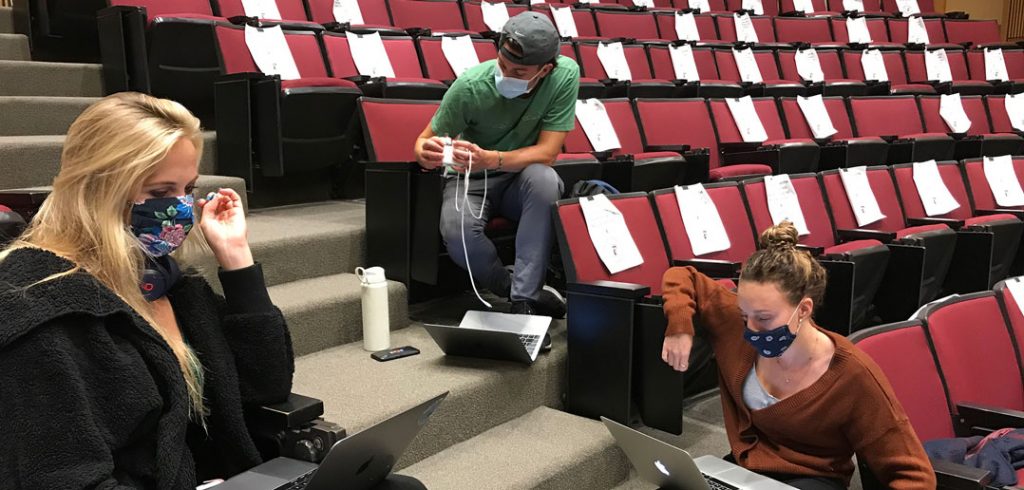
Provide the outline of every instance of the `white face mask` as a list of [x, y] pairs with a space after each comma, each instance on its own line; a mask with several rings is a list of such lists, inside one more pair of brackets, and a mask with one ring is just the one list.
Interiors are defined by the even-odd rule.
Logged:
[[504, 76], [499, 66], [495, 65], [495, 71], [494, 76], [496, 89], [504, 98], [513, 99], [522, 96], [530, 91], [530, 84], [540, 76], [540, 72], [533, 77], [527, 80]]

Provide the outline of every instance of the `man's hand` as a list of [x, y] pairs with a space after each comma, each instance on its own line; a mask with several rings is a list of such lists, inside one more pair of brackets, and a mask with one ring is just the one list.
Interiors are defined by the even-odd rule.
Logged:
[[454, 141], [454, 160], [460, 172], [468, 168], [470, 161], [470, 156], [472, 156], [472, 171], [497, 169], [498, 165], [498, 160], [497, 151], [483, 149], [473, 143], [462, 140]]
[[693, 335], [687, 334], [677, 334], [679, 335], [666, 336], [663, 345], [662, 359], [674, 369], [677, 371], [684, 372], [688, 369], [689, 358], [693, 340]]
[[444, 139], [437, 136], [433, 136], [428, 138], [423, 139], [416, 152], [419, 165], [425, 169], [432, 170], [442, 166], [443, 164], [443, 155]]

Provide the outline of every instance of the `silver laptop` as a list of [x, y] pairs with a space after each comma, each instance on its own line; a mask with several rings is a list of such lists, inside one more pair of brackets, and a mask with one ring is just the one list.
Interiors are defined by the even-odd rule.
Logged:
[[541, 349], [544, 337], [552, 321], [551, 317], [532, 315], [526, 315], [468, 310], [459, 326], [425, 324], [424, 327], [446, 355], [484, 358], [514, 361], [530, 364], [535, 361]]
[[447, 392], [376, 425], [338, 441], [330, 450], [320, 465], [294, 459], [278, 457], [240, 474], [214, 487], [219, 490], [321, 490], [345, 489], [350, 490], [367, 490], [373, 488], [387, 478], [398, 459], [448, 394]]
[[706, 455], [694, 459], [684, 450], [642, 433], [626, 426], [602, 417], [601, 419], [637, 471], [639, 476], [645, 480], [662, 488], [680, 490], [782, 490], [795, 488], [788, 485], [753, 472], [714, 456]]

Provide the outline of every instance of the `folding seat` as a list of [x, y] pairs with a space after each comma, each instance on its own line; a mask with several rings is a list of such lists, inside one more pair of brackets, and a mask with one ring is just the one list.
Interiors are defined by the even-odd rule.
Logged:
[[717, 372], [706, 336], [699, 328], [691, 355], [690, 369], [684, 374], [674, 371], [660, 357], [667, 322], [662, 309], [661, 293], [662, 275], [670, 266], [656, 217], [646, 193], [628, 193], [607, 197], [621, 215], [643, 261], [640, 265], [615, 273], [610, 273], [600, 258], [591, 239], [579, 199], [559, 200], [555, 210], [555, 229], [567, 279], [567, 326], [569, 347], [565, 404], [568, 412], [590, 417], [605, 416], [625, 423], [637, 417], [646, 425], [677, 434], [682, 432], [680, 413], [684, 397], [714, 386]]
[[[442, 37], [458, 37], [458, 34], [449, 35], [421, 37], [415, 38], [418, 44], [425, 75], [428, 79], [440, 80], [450, 85], [457, 77], [455, 72], [445, 55], [442, 48]], [[494, 41], [489, 39], [473, 38], [471, 40], [479, 61], [482, 62], [497, 58], [497, 48]]]
[[993, 94], [1019, 93], [1024, 91], [1024, 50], [1018, 49], [1001, 49], [1006, 73], [1001, 73], [1004, 67], [997, 64], [993, 69], [993, 78], [999, 77], [1000, 79], [992, 80], [987, 67], [985, 50], [970, 50], [966, 52], [971, 80], [986, 81], [993, 86]]
[[[482, 8], [481, 1], [463, 1], [463, 5], [467, 28], [471, 31], [483, 33], [489, 31], [493, 31], [485, 22]], [[498, 0], [488, 3], [502, 3], [507, 11], [510, 18], [528, 10], [528, 6], [515, 4], [510, 1]]]
[[1003, 42], [998, 21], [990, 20], [944, 19], [944, 27], [948, 42], [958, 44], [976, 49], [989, 48], [1014, 48], [1018, 46], [1014, 43]]
[[621, 80], [610, 77], [598, 54], [600, 44], [613, 44], [620, 41], [609, 42], [605, 41], [581, 41], [576, 44], [582, 76], [600, 80], [608, 86], [607, 94], [612, 97], [671, 97], [675, 90], [675, 84], [668, 80], [660, 80], [653, 77], [645, 47], [641, 44], [621, 42], [622, 52], [627, 64], [630, 80]]
[[[1006, 315], [1011, 332], [1016, 345], [1020, 363], [1024, 367], [1024, 310], [1022, 310], [1023, 299], [1019, 302], [1011, 288], [1019, 290], [1020, 277], [1016, 277], [1007, 279], [996, 284], [993, 289]], [[1024, 477], [1024, 474], [1018, 474], [1019, 478]]]
[[755, 110], [767, 136], [766, 141], [746, 143], [725, 99], [713, 99], [709, 101], [710, 109], [716, 130], [724, 164], [741, 163], [760, 163], [770, 165], [775, 174], [807, 172], [817, 171], [820, 148], [812, 139], [792, 139], [787, 136], [774, 98], [767, 97], [753, 99]]
[[[772, 17], [764, 16], [751, 16], [751, 20], [758, 39], [757, 45], [762, 45], [768, 47], [782, 47], [787, 45], [777, 41], [774, 29]], [[737, 42], [737, 34], [735, 18], [731, 15], [716, 15], [715, 18], [720, 40], [731, 43]]]
[[660, 39], [657, 23], [652, 12], [644, 11], [631, 11], [594, 9], [594, 16], [598, 32], [603, 38], [613, 38], [634, 39], [642, 42]]
[[1005, 96], [1000, 95], [998, 96], [993, 95], [985, 97], [986, 103], [990, 116], [993, 129], [995, 133], [1011, 133], [1020, 135], [1024, 135], [1023, 132], [1014, 127], [1006, 108]]
[[326, 58], [334, 77], [358, 82], [364, 95], [376, 97], [419, 99], [440, 99], [447, 89], [447, 85], [440, 81], [424, 78], [413, 39], [407, 36], [382, 36], [382, 42], [389, 62], [394, 72], [394, 77], [374, 77], [362, 74], [355, 63], [352, 52], [352, 47], [345, 33], [324, 32], [323, 36]]
[[687, 160], [686, 183], [738, 179], [751, 176], [772, 174], [772, 168], [764, 164], [738, 161], [726, 166], [722, 165], [718, 142], [713, 124], [707, 124], [712, 119], [705, 99], [634, 99], [636, 111], [640, 123], [642, 140], [648, 148], [676, 148]]
[[621, 146], [620, 148], [608, 151], [596, 151], [594, 147], [581, 119], [581, 112], [577, 111], [577, 125], [567, 136], [564, 144], [566, 152], [575, 154], [592, 153], [603, 162], [603, 179], [618, 189], [624, 191], [646, 191], [684, 182], [688, 170], [686, 161], [681, 154], [675, 151], [660, 149], [650, 149], [644, 146], [632, 107], [628, 99], [606, 99], [601, 102]]
[[957, 140], [956, 146], [955, 159], [959, 160], [984, 156], [993, 156], [1015, 154], [1019, 154], [1024, 146], [1024, 139], [1017, 135], [1006, 133], [994, 133], [990, 125], [988, 115], [982, 96], [961, 96], [960, 98], [964, 111], [971, 123], [970, 127], [965, 133], [959, 134], [955, 133], [941, 114], [941, 96], [919, 96], [919, 102], [925, 124], [925, 130], [930, 133], [946, 132]]
[[691, 48], [698, 77], [697, 80], [681, 80], [676, 72], [671, 53], [672, 45], [679, 46], [687, 43], [681, 41], [677, 41], [670, 44], [648, 44], [647, 49], [653, 72], [653, 76], [657, 79], [672, 80], [678, 88], [672, 97], [687, 98], [698, 97], [709, 98], [732, 97], [742, 97], [746, 92], [744, 87], [739, 81], [728, 81], [720, 80], [714, 54], [711, 48], [703, 47]]
[[[694, 18], [700, 40], [695, 43], [698, 45], [729, 45], [730, 43], [720, 40], [715, 20], [715, 16], [708, 14], [692, 14]], [[672, 40], [680, 40], [676, 28], [677, 17], [685, 13], [681, 11], [673, 12], [658, 11], [654, 13], [661, 39]]]
[[260, 15], [254, 12], [247, 12], [243, 3], [241, 0], [213, 0], [213, 4], [221, 17], [229, 18], [242, 17], [252, 17], [269, 20], [280, 20], [292, 22], [305, 22], [309, 20], [307, 17], [304, 3], [300, 0], [275, 0], [277, 12], [280, 16], [274, 16]]
[[[357, 23], [352, 26], [362, 30], [371, 30], [392, 31], [396, 30], [393, 26], [386, 2], [378, 0], [357, 0], [363, 23]], [[333, 8], [335, 0], [307, 0], [311, 19], [315, 22], [325, 25], [337, 22], [344, 23], [336, 18]]]
[[410, 33], [417, 34], [427, 31], [435, 35], [454, 33], [461, 34], [473, 34], [474, 32], [467, 29], [460, 4], [457, 0], [387, 0], [393, 23], [395, 26], [407, 29]]
[[839, 51], [832, 49], [815, 49], [824, 80], [819, 83], [802, 77], [799, 72], [797, 60], [798, 49], [779, 49], [777, 53], [783, 80], [802, 80], [807, 87], [810, 95], [822, 94], [828, 96], [844, 96], [867, 95], [869, 91], [867, 81], [848, 79], [844, 72]]
[[799, 45], [809, 44], [815, 47], [839, 47], [846, 43], [834, 41], [829, 19], [822, 17], [775, 17], [774, 26], [777, 42]]
[[888, 97], [857, 97], [849, 99], [850, 111], [859, 136], [879, 136], [890, 143], [887, 163], [899, 163], [932, 160], [947, 160], [952, 158], [955, 151], [955, 140], [944, 132], [934, 133], [927, 133], [914, 96], [890, 96]]
[[[824, 327], [845, 335], [864, 327], [871, 319], [872, 303], [884, 277], [889, 257], [889, 251], [883, 243], [873, 239], [853, 240], [840, 242], [834, 230], [829, 212], [816, 174], [790, 174], [790, 180], [796, 193], [799, 209], [809, 233], [800, 237], [800, 245], [817, 258], [828, 274], [827, 288], [824, 301], [815, 314], [815, 320]], [[764, 230], [775, 224], [769, 206], [765, 178], [745, 180], [741, 185], [755, 230]]]
[[[606, 94], [606, 87], [601, 81], [595, 78], [586, 77], [581, 74], [579, 81], [579, 90], [577, 98], [581, 99], [598, 98], [604, 98]], [[575, 44], [570, 41], [562, 41], [560, 44], [560, 55], [570, 58], [579, 63]]]
[[806, 95], [808, 89], [799, 79], [793, 80], [782, 79], [778, 64], [773, 50], [765, 48], [753, 48], [752, 52], [762, 81], [758, 83], [751, 80], [744, 80], [737, 58], [737, 51], [733, 49], [714, 49], [715, 60], [721, 80], [739, 83], [745, 87], [748, 94], [755, 96], [785, 96]]
[[[915, 14], [924, 17], [947, 17], [946, 13], [939, 12], [935, 9], [934, 0], [916, 0], [919, 12]], [[881, 5], [883, 10], [894, 15], [899, 15], [908, 16], [903, 14], [897, 1], [898, 0], [881, 0]]]
[[705, 10], [700, 8], [703, 3], [705, 3], [704, 0], [674, 0], [675, 7], [678, 9], [692, 9], [698, 11], [702, 14], [709, 14], [730, 13], [734, 12], [727, 7], [727, 0], [706, 0], [707, 5], [709, 8]]
[[[891, 17], [892, 14], [883, 10], [881, 0], [862, 0], [863, 10], [858, 12], [860, 14], [869, 17], [877, 18], [880, 17]], [[828, 0], [829, 11], [841, 12], [848, 11], [844, 3], [844, 0]]]
[[[653, 0], [653, 9], [659, 9], [674, 10], [673, 0]], [[646, 5], [642, 3], [639, 5], [632, 0], [619, 0], [618, 3], [627, 7], [642, 7], [646, 8]]]
[[[940, 48], [949, 49], [959, 49], [963, 47], [958, 44], [947, 42], [947, 40], [942, 18], [925, 18], [923, 20], [929, 43], [925, 43], [929, 48], [936, 49]], [[911, 44], [909, 38], [909, 24], [910, 20], [905, 18], [893, 18], [887, 20], [891, 40], [901, 44]]]
[[532, 5], [533, 10], [544, 14], [548, 16], [556, 26], [558, 25], [552, 13], [551, 9], [556, 8], [569, 8], [572, 15], [574, 25], [578, 35], [573, 37], [575, 39], [598, 39], [599, 37], [592, 9], [581, 7], [577, 8], [575, 3], [559, 3], [549, 2], [544, 4]]
[[[778, 1], [772, 0], [765, 1], [761, 1], [762, 5], [761, 4], [762, 12], [754, 12], [758, 15], [762, 15], [768, 17], [774, 17], [780, 14]], [[737, 12], [743, 10], [743, 0], [726, 0], [726, 10], [733, 12]]]
[[965, 52], [961, 49], [947, 49], [945, 51], [950, 69], [951, 81], [942, 82], [929, 76], [926, 63], [926, 55], [924, 51], [905, 51], [909, 79], [914, 83], [926, 82], [932, 84], [940, 93], [960, 93], [966, 95], [986, 95], [992, 93], [994, 89], [992, 85], [985, 81], [972, 80], [969, 76]]
[[[866, 17], [865, 21], [871, 40], [870, 47], [902, 47], [902, 43], [896, 43], [891, 40], [886, 22], [886, 19], [877, 17]], [[850, 38], [847, 23], [847, 18], [839, 17], [829, 18], [833, 34], [833, 38], [835, 42], [843, 44], [850, 44]]]
[[329, 177], [334, 168], [344, 163], [354, 144], [353, 120], [360, 91], [354, 82], [329, 77], [322, 55], [318, 33], [314, 31], [284, 31], [284, 36], [301, 78], [293, 80], [262, 74], [247, 46], [245, 27], [219, 23], [216, 28], [217, 43], [226, 76], [214, 85], [218, 115], [218, 174], [245, 178], [251, 201], [269, 205], [287, 202], [320, 200], [330, 197]]
[[[806, 11], [798, 10], [793, 0], [781, 0], [780, 11], [783, 15], [790, 16], [794, 15], [817, 16], [825, 16], [830, 17], [839, 15], [841, 11], [830, 11], [827, 0], [811, 0], [812, 11]], [[778, 25], [775, 29], [778, 30]]]
[[[1000, 213], [1011, 214], [1024, 220], [1024, 206], [1007, 206], [999, 205], [995, 197], [993, 188], [986, 176], [983, 157], [973, 159], [967, 159], [961, 162], [963, 174], [975, 209], [978, 214], [991, 214]], [[1018, 185], [1024, 182], [1021, 177], [1024, 176], [1024, 157], [1012, 157], [1012, 164]]]
[[996, 282], [1007, 276], [1017, 256], [1024, 224], [1013, 215], [1004, 213], [992, 214], [975, 213], [957, 162], [941, 162], [936, 165], [943, 184], [958, 206], [951, 211], [929, 216], [922, 201], [922, 194], [915, 182], [915, 164], [902, 164], [893, 166], [892, 173], [909, 222], [916, 224], [946, 224], [958, 232], [953, 264], [945, 284], [950, 291], [959, 293], [989, 289]]
[[909, 83], [907, 77], [907, 70], [902, 51], [894, 50], [878, 50], [881, 54], [886, 71], [888, 82], [875, 80], [868, 80], [862, 62], [863, 52], [856, 50], [847, 50], [843, 52], [844, 64], [848, 78], [856, 80], [864, 80], [868, 82], [875, 82], [875, 86], [869, 89], [873, 95], [882, 95], [888, 93], [895, 95], [930, 94], [936, 93], [935, 86], [925, 83]]
[[779, 102], [783, 117], [791, 138], [815, 139], [821, 148], [819, 163], [819, 170], [871, 165], [886, 161], [889, 147], [885, 140], [877, 136], [855, 136], [845, 100], [840, 97], [823, 97], [822, 100], [833, 128], [838, 132], [826, 139], [815, 138], [808, 121], [796, 98], [780, 98]]

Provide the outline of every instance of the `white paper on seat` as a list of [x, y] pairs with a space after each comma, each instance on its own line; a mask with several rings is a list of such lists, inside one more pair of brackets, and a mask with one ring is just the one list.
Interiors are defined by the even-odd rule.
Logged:
[[924, 19], [919, 16], [913, 16], [908, 19], [908, 43], [913, 44], [921, 44], [925, 45], [930, 44], [930, 41]]
[[576, 117], [595, 151], [602, 152], [621, 148], [621, 143], [607, 113], [606, 108], [600, 100], [593, 98], [589, 99], [576, 101]]
[[763, 78], [753, 52], [751, 48], [746, 48], [741, 50], [732, 49], [735, 62], [741, 77], [742, 81], [753, 83], [763, 83]]
[[960, 205], [952, 195], [941, 177], [935, 160], [913, 163], [913, 179], [927, 216], [936, 216], [945, 214], [959, 208]]
[[867, 25], [867, 19], [864, 17], [846, 18], [846, 25], [848, 33], [849, 42], [856, 44], [869, 44], [873, 42], [870, 32]]
[[803, 114], [808, 125], [812, 131], [815, 138], [822, 139], [830, 137], [838, 132], [835, 128], [831, 120], [828, 112], [824, 104], [823, 97], [819, 95], [808, 97], [797, 96], [797, 103]]
[[1011, 296], [1016, 304], [1018, 311], [1024, 313], [1024, 281], [1021, 276], [1006, 279], [1005, 283], [1006, 287], [1009, 291]]
[[530, 4], [533, 5], [541, 5], [546, 3], [546, 0], [530, 0]]
[[690, 9], [696, 9], [703, 13], [711, 11], [710, 0], [688, 0], [688, 5]]
[[734, 14], [734, 21], [737, 40], [739, 42], [752, 43], [759, 43], [758, 37], [751, 18], [748, 14]]
[[675, 193], [685, 229], [694, 255], [699, 256], [729, 249], [731, 244], [720, 215], [714, 202], [701, 184], [697, 183], [686, 187], [674, 186]]
[[623, 81], [632, 80], [631, 72], [625, 57], [623, 45], [619, 42], [607, 43], [602, 42], [598, 44], [597, 55], [609, 79], [619, 80]]
[[675, 76], [677, 80], [696, 81], [700, 79], [692, 48], [689, 44], [677, 45], [669, 45], [670, 56], [672, 61]]
[[243, 11], [247, 17], [255, 17], [261, 19], [282, 19], [275, 0], [242, 0]]
[[592, 4], [593, 3], [600, 3], [600, 0], [580, 0], [580, 3]]
[[762, 0], [742, 0], [741, 5], [742, 10], [748, 10], [753, 11], [757, 15], [764, 15], [763, 3]]
[[802, 50], [798, 50], [795, 54], [797, 70], [802, 79], [814, 82], [820, 82], [824, 81], [824, 75], [817, 52], [812, 48]]
[[889, 81], [883, 55], [880, 50], [874, 49], [863, 51], [861, 59], [862, 68], [865, 75], [865, 80], [871, 80], [883, 82]]
[[768, 208], [771, 217], [774, 223], [778, 224], [785, 220], [792, 222], [801, 236], [806, 235], [810, 233], [800, 205], [798, 196], [788, 174], [769, 175], [764, 178]]
[[463, 35], [454, 37], [448, 36], [442, 36], [442, 51], [451, 68], [457, 77], [461, 76], [464, 72], [480, 63], [472, 41], [469, 35]]
[[677, 11], [675, 17], [675, 29], [678, 39], [688, 41], [700, 41], [700, 36], [694, 14]]
[[655, 7], [654, 2], [653, 0], [633, 0], [633, 4], [638, 7], [653, 8]]
[[578, 37], [578, 30], [570, 7], [551, 7], [551, 11], [557, 28], [561, 37]]
[[986, 75], [986, 80], [995, 80], [1004, 81], [1008, 80], [1007, 69], [1002, 49], [994, 49], [984, 48], [984, 55]]
[[964, 110], [960, 94], [958, 93], [950, 95], [942, 94], [940, 101], [940, 115], [953, 133], [966, 133], [972, 125], [972, 122]]
[[856, 12], [864, 12], [864, 5], [863, 0], [843, 0], [843, 8], [845, 11]]
[[358, 0], [334, 0], [333, 5], [333, 15], [336, 22], [343, 23], [348, 23], [352, 25], [360, 25], [365, 23], [361, 11]]
[[1013, 128], [1019, 131], [1024, 131], [1024, 94], [1010, 95], [1009, 94], [1005, 96], [1005, 107]]
[[501, 32], [504, 25], [509, 19], [509, 15], [507, 7], [504, 3], [491, 3], [483, 0], [481, 7], [484, 23], [493, 32]]
[[925, 58], [927, 75], [929, 80], [936, 80], [940, 82], [948, 82], [952, 81], [951, 69], [948, 60], [947, 53], [943, 48], [936, 50], [925, 50]]
[[807, 14], [811, 14], [815, 12], [812, 0], [793, 0], [793, 5], [795, 10]]
[[726, 102], [734, 121], [735, 122], [744, 142], [753, 143], [758, 143], [763, 142], [768, 139], [766, 131], [757, 113], [751, 97], [746, 95], [745, 97], [736, 99], [732, 98], [725, 98]]
[[1012, 156], [1008, 155], [993, 157], [985, 157], [983, 161], [983, 168], [985, 176], [997, 204], [1003, 208], [1024, 206], [1024, 192], [1014, 168]]
[[902, 15], [905, 17], [910, 15], [919, 14], [921, 13], [917, 0], [895, 0], [898, 8]]
[[395, 78], [395, 73], [379, 32], [375, 32], [367, 34], [357, 34], [351, 31], [347, 31], [346, 36], [348, 40], [353, 59], [361, 76]]
[[279, 75], [282, 80], [293, 80], [301, 78], [300, 74], [286, 40], [282, 29], [279, 25], [274, 27], [258, 28], [245, 25], [245, 38], [246, 44], [257, 66], [262, 73], [269, 75]]
[[643, 264], [643, 259], [633, 238], [622, 214], [604, 194], [581, 198], [579, 202], [591, 240], [600, 259], [611, 274], [616, 274], [623, 271]]
[[878, 221], [886, 217], [881, 211], [876, 197], [871, 188], [866, 173], [866, 166], [840, 169], [840, 177], [856, 219], [859, 228]]

